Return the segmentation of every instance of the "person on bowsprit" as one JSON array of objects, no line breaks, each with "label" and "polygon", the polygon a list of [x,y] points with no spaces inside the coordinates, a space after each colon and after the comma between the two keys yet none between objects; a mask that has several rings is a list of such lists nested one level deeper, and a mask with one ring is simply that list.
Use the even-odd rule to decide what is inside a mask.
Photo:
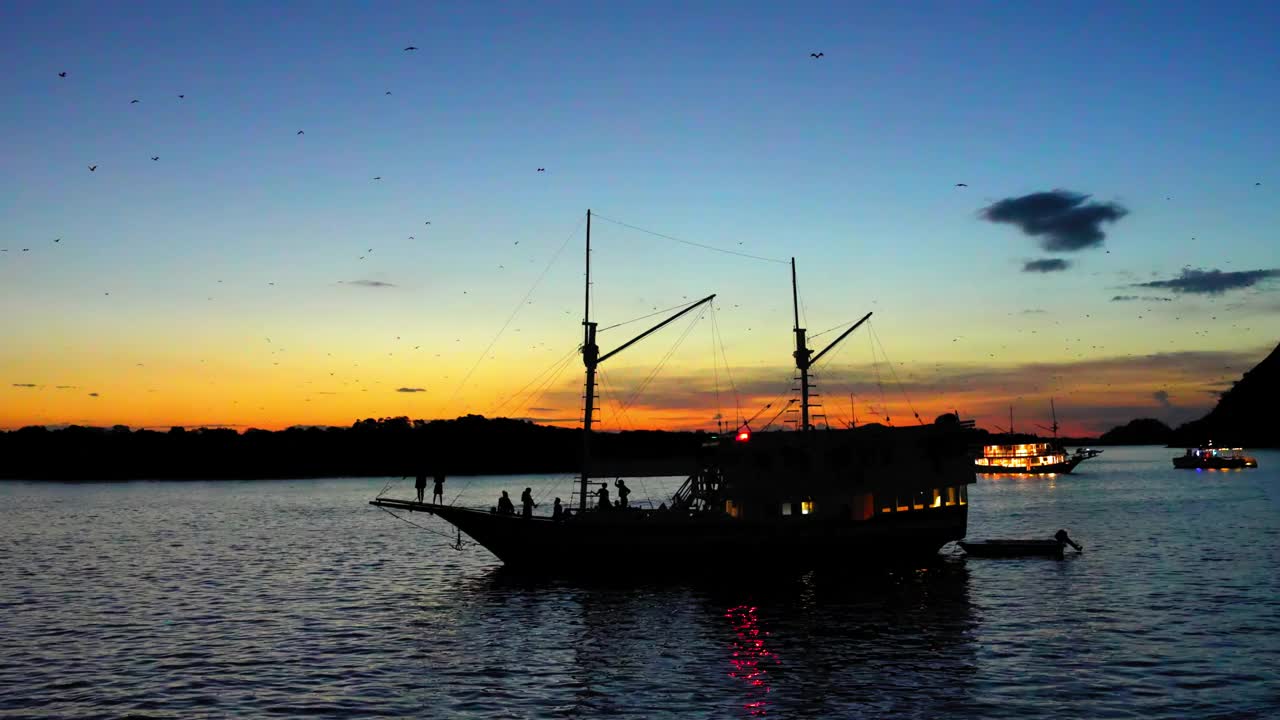
[{"label": "person on bowsprit", "polygon": [[532,516],[532,511],[537,505],[534,501],[531,492],[531,488],[526,487],[521,496],[522,506],[522,515],[524,519],[530,519]]},{"label": "person on bowsprit", "polygon": [[441,472],[437,472],[434,476],[433,503],[438,504],[443,504],[443,486],[446,479],[445,474]]},{"label": "person on bowsprit", "polygon": [[514,515],[515,509],[507,491],[503,490],[501,496],[498,501],[498,513],[502,515]]},{"label": "person on bowsprit", "polygon": [[622,479],[619,478],[615,480],[615,486],[618,490],[618,496],[617,507],[620,509],[628,509],[628,497],[631,491],[630,490]]},{"label": "person on bowsprit", "polygon": [[424,495],[426,484],[426,477],[425,473],[419,473],[416,477],[415,485],[417,496],[417,503],[424,503]]},{"label": "person on bowsprit", "polygon": [[1061,544],[1066,544],[1071,546],[1080,553],[1083,549],[1082,546],[1070,539],[1065,529],[1061,529],[1055,533],[1054,538]]}]

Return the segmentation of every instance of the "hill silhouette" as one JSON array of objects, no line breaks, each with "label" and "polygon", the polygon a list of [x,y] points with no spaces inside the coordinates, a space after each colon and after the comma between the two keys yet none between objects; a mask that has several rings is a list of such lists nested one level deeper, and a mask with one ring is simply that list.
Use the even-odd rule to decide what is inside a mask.
[{"label": "hill silhouette", "polygon": [[1227,445],[1251,447],[1280,447],[1280,424],[1276,423],[1277,401],[1280,397],[1280,344],[1269,355],[1222,394],[1216,406],[1204,417],[1180,426],[1174,433],[1173,440],[1175,444],[1187,446],[1199,445],[1211,440],[1220,446]]},{"label": "hill silhouette", "polygon": [[1152,444],[1167,445],[1170,441],[1174,430],[1156,418],[1139,418],[1131,421],[1125,425],[1115,427],[1101,435],[1098,440],[1098,444],[1113,445],[1147,445]]},{"label": "hill silhouette", "polygon": [[[297,427],[279,431],[175,428],[168,431],[134,430],[120,424],[109,429],[72,426],[57,430],[34,426],[0,434],[0,478],[89,480],[259,478],[369,476],[401,476],[441,470],[450,475],[579,472],[582,441],[581,430],[538,425],[527,421],[469,415],[452,420],[414,420],[404,417],[359,420],[350,427]],[[592,473],[602,475],[677,475],[694,471],[699,449],[708,435],[700,432],[628,431],[593,435]]]}]

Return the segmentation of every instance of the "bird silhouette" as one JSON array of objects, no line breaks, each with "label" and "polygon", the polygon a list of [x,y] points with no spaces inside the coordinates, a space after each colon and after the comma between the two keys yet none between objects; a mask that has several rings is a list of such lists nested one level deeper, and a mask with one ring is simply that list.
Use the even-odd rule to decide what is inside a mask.
[{"label": "bird silhouette", "polygon": [[538,169],[537,167],[537,172],[545,172],[545,168],[539,167]]},{"label": "bird silhouette", "polygon": [[157,161],[160,159],[159,156],[151,156],[151,160],[153,161]]},{"label": "bird silhouette", "polygon": [[955,186],[958,187],[967,187],[969,186],[965,183],[956,183]]},{"label": "bird silhouette", "polygon": [[59,243],[61,239],[62,238],[57,238],[53,241],[56,243]]},{"label": "bird silhouette", "polygon": [[432,224],[431,221],[427,221],[426,220],[425,225],[429,225]]},{"label": "bird silhouette", "polygon": [[415,46],[409,46],[404,48],[404,51],[415,51],[419,49]]},{"label": "bird silhouette", "polygon": [[136,104],[140,102],[138,99],[134,99],[130,101],[130,104]]},{"label": "bird silhouette", "polygon": [[304,134],[304,130],[300,130],[295,134],[299,135],[303,135]]},{"label": "bird silhouette", "polygon": [[179,94],[176,96],[180,99],[185,99],[185,95],[183,94]]},{"label": "bird silhouette", "polygon": [[382,179],[381,176],[377,176],[372,178],[373,180],[377,181]]},{"label": "bird silhouette", "polygon": [[67,76],[67,72],[63,71],[58,73],[58,76],[64,78]]},{"label": "bird silhouette", "polygon": [[1255,186],[1261,186],[1261,183],[1259,182],[1255,182]]},{"label": "bird silhouette", "polygon": [[91,165],[87,167],[90,172],[96,171],[97,165]]},{"label": "bird silhouette", "polygon": [[386,90],[385,95],[392,95],[392,93],[391,91],[387,91]]},{"label": "bird silhouette", "polygon": [[821,58],[825,55],[823,52],[817,52],[815,53],[811,52],[810,55],[812,58],[817,59]]}]

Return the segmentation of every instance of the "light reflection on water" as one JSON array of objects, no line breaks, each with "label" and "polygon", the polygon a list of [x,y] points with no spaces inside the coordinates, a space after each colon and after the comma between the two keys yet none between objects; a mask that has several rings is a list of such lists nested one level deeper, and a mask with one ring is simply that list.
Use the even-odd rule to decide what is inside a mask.
[{"label": "light reflection on water", "polygon": [[[418,531],[366,505],[385,479],[98,484],[0,483],[0,648],[0,715],[65,717],[206,715],[506,717],[1267,717],[1280,701],[1280,453],[1258,452],[1258,470],[1199,474],[1170,468],[1170,449],[1109,449],[1068,476],[981,481],[970,489],[970,537],[1044,537],[1064,526],[1086,551],[1065,560],[972,560],[948,553],[932,566],[902,571],[836,573],[654,583],[536,581],[506,573],[482,549],[449,550],[452,539]],[[490,505],[501,489],[535,488],[535,495],[567,497],[566,478],[450,478],[463,504]],[[635,482],[636,495],[664,493],[670,481]],[[416,514],[412,519],[431,528],[439,521]]]}]

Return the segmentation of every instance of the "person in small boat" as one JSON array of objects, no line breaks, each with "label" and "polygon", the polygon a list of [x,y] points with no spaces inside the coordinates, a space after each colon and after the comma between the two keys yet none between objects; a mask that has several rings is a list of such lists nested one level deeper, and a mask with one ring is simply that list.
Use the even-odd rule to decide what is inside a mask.
[{"label": "person in small boat", "polygon": [[508,492],[504,490],[501,495],[498,501],[498,513],[502,515],[513,515],[515,511],[514,505],[509,497]]},{"label": "person in small boat", "polygon": [[620,478],[615,479],[615,486],[618,490],[618,498],[617,507],[620,509],[626,509],[628,506],[628,497],[631,491],[630,490],[622,479]]},{"label": "person in small boat", "polygon": [[1060,529],[1054,536],[1055,540],[1061,544],[1066,544],[1071,546],[1078,551],[1082,551],[1082,547],[1078,544],[1069,538],[1068,534],[1064,529]]},{"label": "person in small boat", "polygon": [[552,514],[552,519],[557,521],[563,519],[564,515],[561,499],[557,496],[554,500]]},{"label": "person in small boat", "polygon": [[443,472],[437,472],[434,476],[433,503],[442,504],[443,500],[443,486],[446,478]]},{"label": "person in small boat", "polygon": [[531,492],[531,488],[526,487],[521,496],[522,506],[522,514],[523,518],[528,519],[532,517],[532,511],[537,505],[534,501]]},{"label": "person in small boat", "polygon": [[598,509],[603,510],[611,509],[612,506],[609,499],[608,483],[602,483],[599,490],[597,491],[598,501]]},{"label": "person in small boat", "polygon": [[426,484],[426,477],[425,473],[419,473],[416,477],[415,487],[417,494],[417,503],[424,503],[424,495]]}]

